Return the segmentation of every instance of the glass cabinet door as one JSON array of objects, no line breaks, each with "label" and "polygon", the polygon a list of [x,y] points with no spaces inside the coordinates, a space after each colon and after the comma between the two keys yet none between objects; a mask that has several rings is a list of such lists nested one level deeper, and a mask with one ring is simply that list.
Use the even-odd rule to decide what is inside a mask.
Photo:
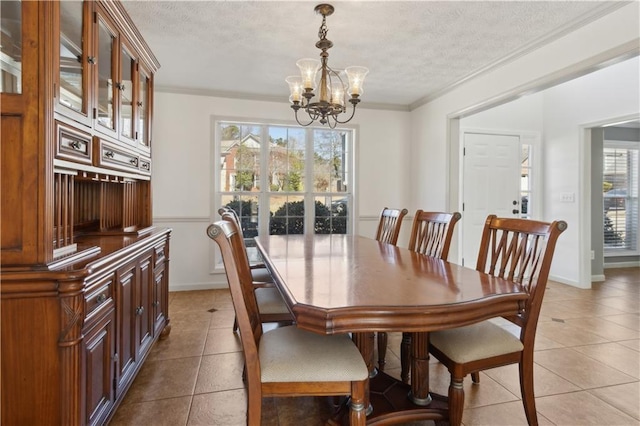
[{"label": "glass cabinet door", "polygon": [[120,97],[120,128],[121,136],[130,139],[134,140],[134,119],[133,115],[134,89],[133,85],[136,62],[129,49],[123,44],[121,51],[120,58],[120,82],[118,86]]},{"label": "glass cabinet door", "polygon": [[0,45],[0,93],[17,94],[22,93],[22,2],[2,0],[0,3],[0,27],[2,34],[2,41]]},{"label": "glass cabinet door", "polygon": [[60,35],[59,58],[59,104],[87,116],[88,104],[86,97],[87,91],[85,67],[89,58],[85,58],[86,49],[83,24],[84,8],[84,3],[79,1],[60,1],[59,5],[60,9]]},{"label": "glass cabinet door", "polygon": [[117,51],[117,33],[112,25],[102,16],[98,12],[97,45],[97,95],[96,116],[97,128],[103,131],[107,130],[113,132],[115,137],[116,123],[115,119],[116,113],[116,106],[114,102],[116,94],[116,81],[114,64]]},{"label": "glass cabinet door", "polygon": [[150,144],[149,141],[149,121],[150,89],[151,81],[150,74],[141,65],[139,68],[139,98],[137,102],[138,111],[137,116],[138,123],[137,128],[137,139],[140,147],[148,149]]}]

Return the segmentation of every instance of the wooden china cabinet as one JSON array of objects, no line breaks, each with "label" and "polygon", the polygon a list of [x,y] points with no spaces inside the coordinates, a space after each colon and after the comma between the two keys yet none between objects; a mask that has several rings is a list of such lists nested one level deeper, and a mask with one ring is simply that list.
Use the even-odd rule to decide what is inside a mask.
[{"label": "wooden china cabinet", "polygon": [[6,425],[69,425],[100,424],[107,422],[126,393],[155,341],[169,332],[168,301],[169,245],[170,230],[152,227],[151,132],[153,97],[153,76],[160,66],[120,2],[111,0],[60,1],[1,1],[0,101],[1,123],[0,149],[1,213],[0,325],[1,331],[1,424]]}]

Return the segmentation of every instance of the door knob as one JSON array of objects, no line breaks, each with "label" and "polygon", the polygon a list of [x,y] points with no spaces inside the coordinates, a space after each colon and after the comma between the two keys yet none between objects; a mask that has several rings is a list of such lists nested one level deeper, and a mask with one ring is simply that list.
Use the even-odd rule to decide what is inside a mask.
[{"label": "door knob", "polygon": [[519,210],[515,209],[513,209],[512,212],[514,214],[519,214],[520,212]]},{"label": "door knob", "polygon": [[512,204],[513,202],[513,205],[517,205],[518,204],[517,200],[513,200]]}]

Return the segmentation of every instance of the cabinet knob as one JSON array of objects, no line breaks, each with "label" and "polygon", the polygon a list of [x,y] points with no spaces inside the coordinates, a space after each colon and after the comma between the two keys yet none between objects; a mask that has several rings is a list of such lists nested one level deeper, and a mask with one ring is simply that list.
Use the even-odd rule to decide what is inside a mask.
[{"label": "cabinet knob", "polygon": [[81,145],[80,142],[76,141],[77,140],[73,140],[69,142],[69,146],[74,149],[76,150],[80,150],[81,149]]},{"label": "cabinet knob", "polygon": [[93,56],[88,56],[87,58],[87,62],[90,64],[95,64],[96,62],[95,57]]},{"label": "cabinet knob", "polygon": [[138,307],[137,307],[135,311],[136,315],[141,316],[144,312],[144,307],[142,306]]},{"label": "cabinet knob", "polygon": [[151,304],[155,307],[157,307],[161,304],[160,303],[159,301],[155,301]]},{"label": "cabinet knob", "polygon": [[99,295],[98,296],[96,299],[97,304],[103,303],[107,298],[106,294],[104,293],[103,293]]},{"label": "cabinet knob", "polygon": [[139,101],[137,102],[137,106],[142,107],[143,106],[143,102]]},{"label": "cabinet knob", "polygon": [[134,158],[130,159],[130,164],[135,165],[133,166],[138,166],[138,159]]},{"label": "cabinet knob", "polygon": [[112,151],[105,151],[104,156],[108,158],[114,158],[114,152]]},{"label": "cabinet knob", "polygon": [[113,362],[117,363],[119,361],[119,357],[118,353],[115,353],[112,358]]}]

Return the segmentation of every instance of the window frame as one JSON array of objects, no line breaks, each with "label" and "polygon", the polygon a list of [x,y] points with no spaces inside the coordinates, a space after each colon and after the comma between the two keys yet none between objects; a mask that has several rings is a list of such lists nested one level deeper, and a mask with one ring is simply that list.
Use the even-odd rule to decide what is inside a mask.
[{"label": "window frame", "polygon": [[[635,247],[629,247],[625,243],[625,247],[612,247],[605,244],[603,252],[604,257],[634,256],[640,254],[640,218],[637,210],[636,213],[637,222],[635,225]],[[606,161],[604,149],[635,150],[638,154],[638,160],[640,163],[640,143],[632,141],[628,141],[605,139],[603,142],[603,161]],[[627,194],[625,198],[625,203],[629,204],[633,191],[630,185],[635,185],[636,209],[640,211],[640,200],[638,200],[638,191],[640,191],[640,164],[637,164],[635,182],[632,180],[627,183]],[[603,214],[606,216],[607,212],[604,208],[604,192],[603,194]],[[603,163],[603,181],[604,179],[605,168]],[[625,209],[625,215],[629,216]],[[626,173],[629,174],[629,168]]]},{"label": "window frame", "polygon": [[[273,120],[242,117],[211,116],[211,131],[212,157],[210,162],[213,166],[210,179],[211,185],[211,211],[210,218],[212,222],[220,220],[218,210],[222,205],[222,197],[226,195],[245,195],[249,192],[233,191],[229,192],[221,190],[220,179],[222,168],[220,160],[222,154],[221,139],[221,123],[254,126],[261,126],[260,140],[269,140],[269,127],[288,127],[306,130],[307,134],[305,141],[305,153],[313,152],[313,140],[310,136],[314,130],[337,131],[343,131],[350,132],[351,136],[347,150],[349,157],[345,163],[345,167],[350,176],[348,191],[340,194],[344,194],[348,201],[349,214],[347,222],[347,234],[356,234],[358,230],[358,207],[356,202],[358,185],[358,147],[359,125],[344,125],[331,129],[325,126],[317,126],[301,127],[294,121]],[[275,194],[286,196],[301,196],[305,201],[305,230],[314,229],[315,212],[314,203],[317,196],[331,196],[336,197],[336,193],[330,193],[310,191],[294,192],[287,191],[277,192],[272,192],[267,188],[261,187],[260,191],[255,193],[261,206],[269,206],[269,197]],[[260,208],[258,215],[258,235],[265,235],[269,233],[269,208]],[[313,174],[306,171],[312,170],[313,162],[313,156],[305,154],[305,187],[313,189]],[[260,149],[260,179],[268,175],[269,149]],[[214,272],[218,272],[223,267],[217,249],[213,258]]]}]

